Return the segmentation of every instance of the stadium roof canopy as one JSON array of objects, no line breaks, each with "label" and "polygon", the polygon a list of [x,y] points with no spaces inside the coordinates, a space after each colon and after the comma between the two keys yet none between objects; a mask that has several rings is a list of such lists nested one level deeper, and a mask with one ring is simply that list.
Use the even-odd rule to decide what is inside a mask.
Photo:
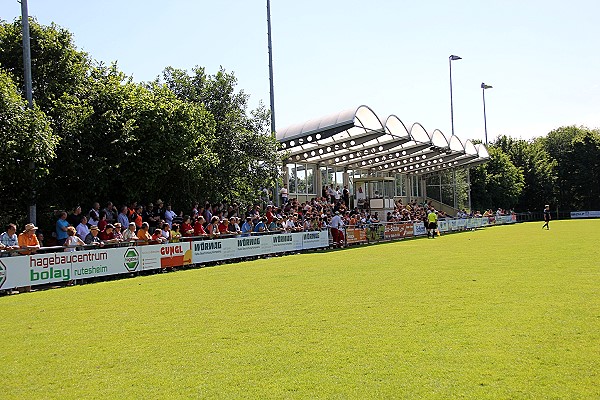
[{"label": "stadium roof canopy", "polygon": [[383,121],[366,105],[361,106],[283,129],[277,131],[276,137],[281,146],[281,151],[288,155],[287,163],[303,162],[329,166],[345,167],[349,169],[361,169],[385,172],[423,175],[442,170],[461,167],[470,167],[486,162],[489,158],[488,150],[481,144],[474,145],[470,140],[461,141],[456,135],[449,137],[437,129],[430,133],[419,123],[414,123],[408,128],[396,115],[390,115]]}]

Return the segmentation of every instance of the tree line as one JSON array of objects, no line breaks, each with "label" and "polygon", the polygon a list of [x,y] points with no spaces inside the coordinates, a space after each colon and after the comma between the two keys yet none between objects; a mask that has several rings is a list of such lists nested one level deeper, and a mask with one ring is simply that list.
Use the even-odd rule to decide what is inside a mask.
[{"label": "tree line", "polygon": [[545,203],[551,205],[552,209],[573,210],[600,210],[600,130],[574,126],[566,126],[553,130],[545,136],[530,140],[516,139],[501,135],[489,146],[490,160],[485,164],[471,169],[471,190],[473,207],[477,209],[486,209],[494,207],[510,208],[520,211],[541,211]]},{"label": "tree line", "polygon": [[118,69],[117,63],[105,65],[77,48],[69,31],[55,24],[43,25],[31,18],[30,27],[34,109],[28,110],[24,94],[21,21],[8,22],[0,21],[0,139],[3,149],[0,153],[0,222],[25,222],[33,191],[38,208],[38,219],[51,218],[52,210],[73,208],[76,204],[110,200],[117,204],[162,199],[181,209],[190,208],[193,201],[251,201],[258,198],[262,187],[273,187],[281,164],[276,142],[270,133],[269,113],[262,103],[254,110],[248,108],[249,95],[238,89],[235,75],[223,68],[211,75],[200,66],[188,71],[167,66],[154,81],[138,83]]}]

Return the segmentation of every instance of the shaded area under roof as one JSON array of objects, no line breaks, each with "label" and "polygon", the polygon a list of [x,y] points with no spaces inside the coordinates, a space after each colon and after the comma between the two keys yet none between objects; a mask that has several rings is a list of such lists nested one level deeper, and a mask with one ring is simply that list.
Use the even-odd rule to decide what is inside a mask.
[{"label": "shaded area under roof", "polygon": [[361,106],[285,128],[276,132],[276,137],[281,146],[281,151],[288,155],[287,162],[303,162],[316,164],[394,173],[403,173],[420,175],[458,167],[465,168],[486,162],[489,158],[488,152],[483,144],[474,145],[470,140],[461,141],[456,135],[449,137],[437,129],[430,133],[419,123],[414,123],[409,128],[395,115],[388,116],[383,122],[370,107],[361,104]]}]

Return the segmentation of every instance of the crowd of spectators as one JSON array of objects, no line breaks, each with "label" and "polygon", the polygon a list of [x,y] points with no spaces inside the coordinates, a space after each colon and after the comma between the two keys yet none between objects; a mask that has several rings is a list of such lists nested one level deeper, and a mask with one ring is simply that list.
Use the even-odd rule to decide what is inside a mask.
[{"label": "crowd of spectators", "polygon": [[[363,227],[380,222],[405,222],[426,221],[428,213],[435,212],[442,221],[448,216],[442,211],[438,211],[429,203],[412,202],[407,204],[397,201],[395,209],[382,218],[376,212],[371,214],[367,209],[349,208],[349,193],[347,187],[343,189],[323,186],[322,196],[301,203],[296,199],[288,199],[287,190],[281,197],[282,203],[280,207],[264,202],[241,207],[236,203],[194,203],[186,213],[182,210],[175,212],[170,205],[158,200],[144,205],[133,202],[118,208],[109,200],[103,209],[96,201],[88,212],[83,212],[82,207],[77,205],[71,212],[58,211],[54,230],[48,239],[48,246],[63,246],[67,252],[82,246],[99,246],[126,241],[140,244],[177,242],[186,238],[203,238],[285,232],[309,231],[333,228],[338,236],[333,243],[340,243],[340,233],[345,226]],[[43,236],[33,224],[27,224],[22,232],[17,235],[17,226],[10,223],[0,237],[0,249],[5,254],[31,254],[45,245]],[[468,214],[463,209],[457,214],[458,218],[499,215],[504,215],[506,211],[499,209],[495,213],[490,210]]]}]

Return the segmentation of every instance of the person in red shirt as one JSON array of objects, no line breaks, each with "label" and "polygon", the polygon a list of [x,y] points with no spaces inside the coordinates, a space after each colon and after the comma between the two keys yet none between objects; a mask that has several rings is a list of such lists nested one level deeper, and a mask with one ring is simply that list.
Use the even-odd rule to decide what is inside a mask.
[{"label": "person in red shirt", "polygon": [[218,228],[220,233],[223,234],[228,233],[229,222],[228,218],[224,218],[220,223]]},{"label": "person in red shirt", "polygon": [[110,242],[115,241],[114,227],[115,226],[111,224],[107,224],[104,229],[99,234],[100,240],[104,242]]},{"label": "person in red shirt", "polygon": [[205,220],[203,216],[199,216],[197,219],[193,229],[193,236],[206,236],[207,234],[204,228],[204,226]]},{"label": "person in red shirt", "polygon": [[265,215],[267,219],[267,227],[272,222],[274,218],[274,214],[272,212],[272,206],[270,205],[268,205],[266,209],[266,211]]},{"label": "person in red shirt", "polygon": [[191,237],[194,232],[194,228],[190,225],[191,220],[189,216],[184,216],[183,221],[181,225],[180,231],[183,237]]},{"label": "person in red shirt", "polygon": [[162,232],[160,228],[156,228],[154,231],[154,232],[151,237],[152,244],[153,243],[159,243],[157,244],[166,243],[167,241],[167,239],[162,236]]}]

